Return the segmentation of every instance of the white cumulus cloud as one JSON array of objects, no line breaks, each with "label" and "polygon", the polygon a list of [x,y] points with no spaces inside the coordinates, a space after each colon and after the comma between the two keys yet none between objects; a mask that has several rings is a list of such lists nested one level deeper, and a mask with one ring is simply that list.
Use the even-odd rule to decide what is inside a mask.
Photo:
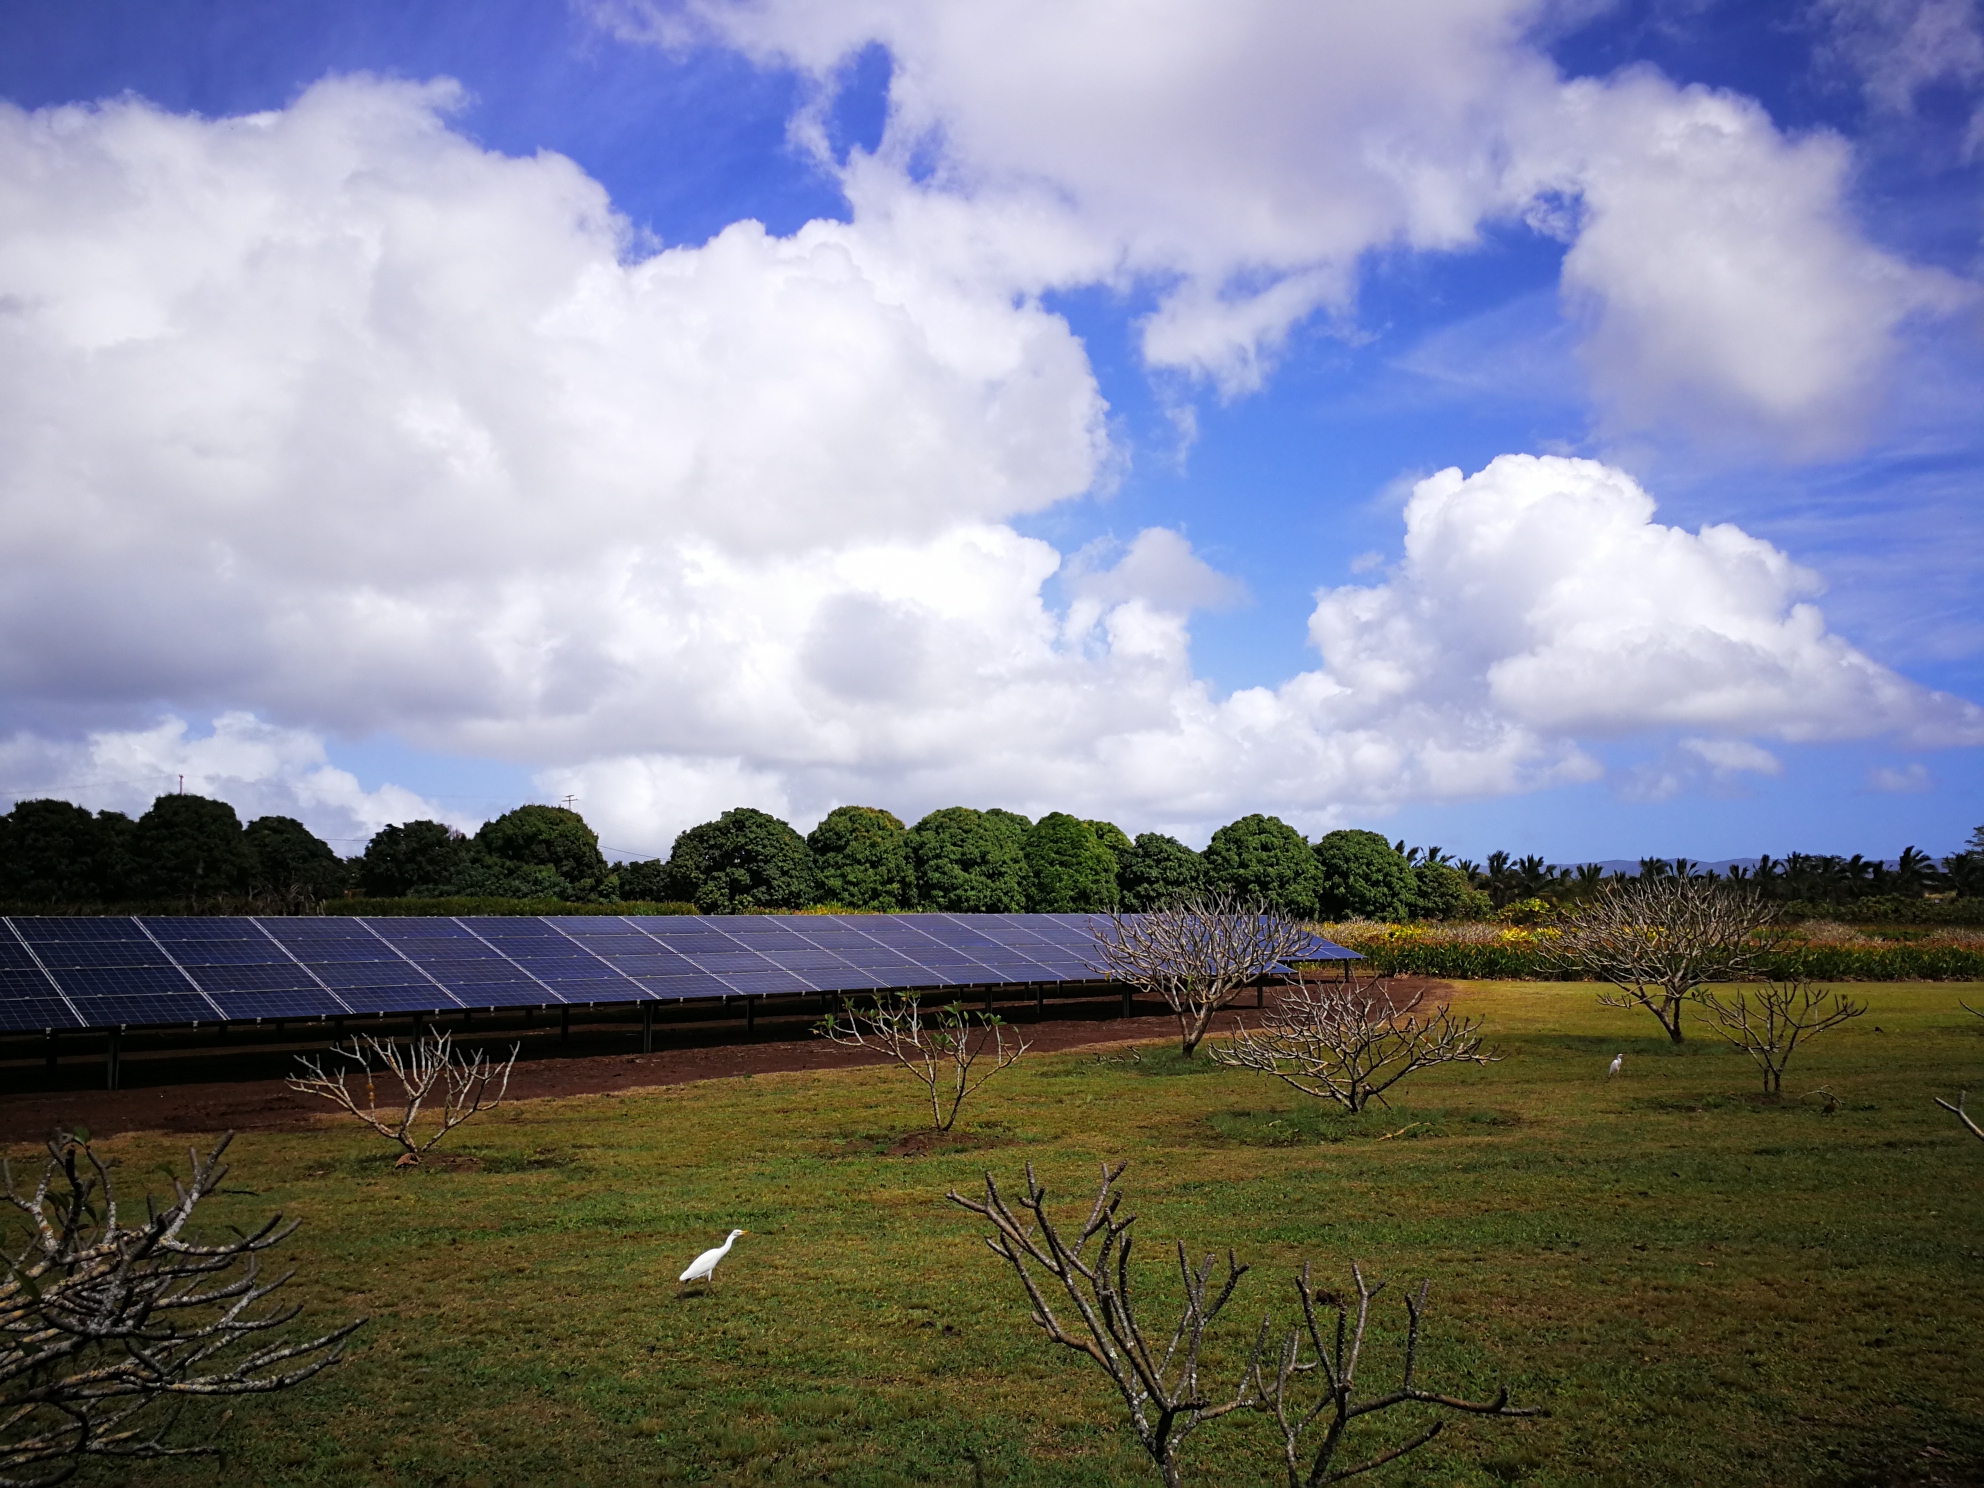
[{"label": "white cumulus cloud", "polygon": [[[874,44],[893,58],[887,130],[873,155],[855,151],[841,171],[857,220],[915,255],[1024,292],[1083,282],[1144,283],[1159,295],[1143,333],[1149,362],[1212,376],[1230,393],[1258,387],[1291,327],[1315,313],[1353,322],[1361,263],[1377,251],[1472,249],[1487,226],[1523,220],[1567,240],[1564,299],[1582,327],[1596,388],[1623,424],[1666,419],[1816,455],[1852,444],[1880,393],[1908,317],[1948,313],[1974,300],[1973,287],[1878,250],[1856,223],[1849,197],[1851,148],[1831,133],[1785,134],[1753,99],[1676,83],[1645,67],[1604,79],[1564,79],[1534,37],[1564,13],[1537,0],[1404,0],[1382,5],[1316,4],[1306,0],[1163,0],[1128,11],[1113,0],[874,0],[826,6],[795,0],[593,0],[592,13],[623,36],[674,45],[711,38],[813,78],[817,100],[794,129],[826,157],[822,118],[847,58]],[[1966,37],[1952,0],[1918,0],[1909,56],[1938,36]],[[1837,9],[1899,10],[1898,0],[1837,0]]]},{"label": "white cumulus cloud", "polygon": [[1805,571],[1733,526],[1686,533],[1654,523],[1652,500],[1617,469],[1520,455],[1420,482],[1406,507],[1405,556],[1381,584],[1322,593],[1310,627],[1321,665],[1279,684],[1218,697],[1191,669],[1191,612],[1243,597],[1181,534],[1157,527],[1073,562],[1011,522],[1092,490],[1110,467],[1103,406],[1083,348],[1064,321],[967,253],[927,254],[891,220],[813,223],[786,237],[740,223],[698,247],[638,244],[595,183],[561,157],[504,158],[449,128],[450,88],[351,78],[323,83],[280,112],[217,121],[172,115],[136,100],[0,116],[0,683],[10,783],[139,809],[177,773],[249,814],[294,814],[340,839],[436,805],[335,770],[321,741],[389,730],[414,746],[525,763],[548,795],[572,794],[618,852],[665,852],[675,832],[731,804],[758,804],[804,824],[845,800],[887,805],[907,816],[955,803],[1085,811],[1195,836],[1243,811],[1274,809],[1313,829],[1406,801],[1500,794],[1599,773],[1580,740],[1672,729],[1727,753],[1744,741],[1894,736],[1917,746],[1984,739],[1976,708],[1914,687],[1827,632]]}]

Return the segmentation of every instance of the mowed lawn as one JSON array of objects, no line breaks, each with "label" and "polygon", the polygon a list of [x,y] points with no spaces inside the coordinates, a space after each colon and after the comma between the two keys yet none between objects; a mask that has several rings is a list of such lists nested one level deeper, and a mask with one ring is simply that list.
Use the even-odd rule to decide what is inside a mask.
[{"label": "mowed lawn", "polygon": [[[948,1155],[886,1156],[919,1115],[909,1080],[886,1069],[762,1077],[505,1108],[457,1132],[448,1149],[480,1163],[396,1174],[384,1145],[351,1126],[236,1139],[232,1188],[208,1218],[244,1224],[277,1207],[305,1223],[279,1254],[299,1272],[290,1290],[321,1323],[369,1314],[347,1364],[296,1392],[237,1402],[225,1461],[147,1467],[146,1483],[941,1483],[1008,1485],[1142,1484],[1155,1481],[1102,1374],[1034,1329],[1013,1276],[979,1242],[985,1225],[943,1199],[948,1187],[979,1191],[987,1167],[1011,1190],[1030,1159],[1076,1223],[1104,1159],[1126,1159],[1149,1320],[1174,1317],[1176,1239],[1252,1263],[1208,1373],[1225,1387],[1263,1310],[1293,1317],[1291,1278],[1305,1259],[1344,1284],[1353,1258],[1395,1284],[1381,1301],[1384,1341],[1366,1363],[1375,1385],[1393,1378],[1403,1282],[1434,1281],[1423,1384],[1478,1396],[1502,1381],[1548,1420],[1466,1421],[1375,1481],[1454,1484],[1974,1483],[1984,1480],[1984,1147],[1931,1101],[1984,1081],[1979,987],[1856,985],[1871,1013],[1800,1052],[1780,1104],[1763,1103],[1746,1059],[1703,1035],[1671,1050],[1650,1017],[1599,1008],[1589,985],[1475,984],[1463,1001],[1491,1021],[1504,1061],[1416,1076],[1385,1110],[1345,1122],[1264,1077],[1146,1053],[1032,1057],[979,1094],[960,1126],[994,1144]],[[1235,1485],[1278,1482],[1268,1421],[1248,1414],[1197,1436],[1188,1482]],[[105,1142],[129,1199],[184,1155],[178,1140],[135,1136]],[[733,1225],[747,1228],[710,1295],[680,1296],[674,1275]],[[1624,1078],[1606,1081],[1604,1064],[1623,1049]],[[1364,1441],[1396,1439],[1400,1413]]]}]

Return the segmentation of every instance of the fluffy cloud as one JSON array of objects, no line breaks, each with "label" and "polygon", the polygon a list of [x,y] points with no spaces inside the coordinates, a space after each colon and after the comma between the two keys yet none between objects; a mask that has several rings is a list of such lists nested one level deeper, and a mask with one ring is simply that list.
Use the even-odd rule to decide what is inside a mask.
[{"label": "fluffy cloud", "polygon": [[[1405,560],[1388,584],[1326,592],[1311,619],[1311,634],[1335,679],[1371,704],[1412,700],[1486,712],[1544,734],[1592,738],[1674,729],[1803,741],[1847,739],[1894,731],[1923,746],[1984,743],[1984,709],[1913,685],[1832,635],[1812,602],[1820,582],[1774,547],[1727,524],[1690,532],[1654,522],[1654,501],[1624,472],[1592,461],[1505,454],[1470,479],[1451,469],[1419,482],[1406,508]],[[1695,740],[1694,752],[1722,768],[1756,768],[1736,757]]]},{"label": "fluffy cloud", "polygon": [[[821,100],[795,131],[825,154],[821,116],[845,61],[865,45],[884,45],[894,61],[886,136],[873,156],[856,152],[841,172],[858,221],[979,278],[1028,290],[1096,280],[1153,285],[1160,301],[1143,328],[1149,362],[1210,375],[1232,392],[1257,386],[1288,328],[1316,311],[1352,316],[1360,261],[1377,250],[1467,250],[1488,224],[1522,219],[1571,243],[1562,281],[1568,306],[1585,328],[1595,384],[1618,421],[1674,420],[1818,454],[1850,442],[1894,352],[1898,330],[1911,314],[1946,312],[1971,299],[1968,287],[1875,249],[1851,218],[1846,143],[1826,133],[1788,138],[1752,100],[1635,71],[1604,80],[1561,78],[1532,35],[1562,13],[1538,0],[1409,0],[1381,6],[1320,6],[1296,0],[1168,0],[1130,16],[1108,0],[988,6],[968,0],[879,0],[823,6],[798,0],[594,0],[593,13],[623,35],[675,45],[708,36],[814,77]],[[1957,7],[1923,0],[1920,18]]]},{"label": "fluffy cloud", "polygon": [[[1975,708],[1912,687],[1825,631],[1808,574],[1735,528],[1666,529],[1627,476],[1597,465],[1509,456],[1468,481],[1452,471],[1420,483],[1408,506],[1405,562],[1382,583],[1321,594],[1311,628],[1323,664],[1277,686],[1216,697],[1191,670],[1189,613],[1241,597],[1179,534],[1158,528],[1072,562],[1009,520],[1088,491],[1108,464],[1103,407],[1082,348],[1065,323],[966,252],[917,252],[897,220],[813,223],[786,238],[740,223],[698,248],[641,246],[570,161],[493,155],[448,129],[449,89],[347,78],[316,87],[283,112],[214,121],[172,116],[136,101],[0,117],[0,681],[11,785],[135,807],[177,773],[247,812],[297,814],[337,838],[436,807],[404,793],[368,792],[327,764],[320,739],[388,728],[418,746],[530,763],[547,795],[572,793],[618,852],[661,852],[681,827],[742,801],[808,821],[842,800],[884,803],[908,814],[959,801],[1097,812],[1194,836],[1242,811],[1273,808],[1313,829],[1405,801],[1499,794],[1597,774],[1579,738],[1675,729],[1727,753],[1749,736],[1799,740],[1891,733],[1918,745],[1984,738]],[[67,746],[76,717],[122,721]],[[211,738],[193,739],[178,718],[219,714]]]},{"label": "fluffy cloud", "polygon": [[348,772],[330,765],[321,739],[309,731],[273,727],[237,711],[216,718],[206,736],[191,736],[186,720],[169,716],[147,729],[95,731],[78,743],[56,743],[24,733],[0,742],[0,780],[8,781],[7,800],[52,796],[96,808],[142,814],[158,795],[182,790],[231,802],[244,821],[271,814],[299,818],[347,855],[358,851],[382,825],[425,817],[472,829],[477,821],[456,816],[412,792],[390,785],[369,792]]}]

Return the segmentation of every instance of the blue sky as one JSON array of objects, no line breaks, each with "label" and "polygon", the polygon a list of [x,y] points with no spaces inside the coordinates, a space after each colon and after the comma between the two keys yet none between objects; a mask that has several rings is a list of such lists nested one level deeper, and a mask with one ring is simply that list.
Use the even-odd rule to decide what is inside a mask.
[{"label": "blue sky", "polygon": [[[15,377],[0,384],[1,504],[20,602],[5,613],[5,790],[137,808],[171,777],[356,845],[381,822],[437,812],[466,825],[522,800],[574,797],[613,849],[645,856],[715,809],[751,803],[806,823],[845,799],[916,814],[949,803],[1071,809],[1194,839],[1245,810],[1273,810],[1311,831],[1351,823],[1478,857],[1494,846],[1577,859],[1955,848],[1984,815],[1979,259],[1984,53],[1976,5],[1927,0],[1545,6],[1426,0],[1373,27],[1352,7],[1168,4],[1154,39],[1122,35],[1108,6],[1013,7],[989,38],[966,6],[544,4],[0,4],[2,304],[16,305]],[[1414,486],[1457,467],[1457,492]]]}]

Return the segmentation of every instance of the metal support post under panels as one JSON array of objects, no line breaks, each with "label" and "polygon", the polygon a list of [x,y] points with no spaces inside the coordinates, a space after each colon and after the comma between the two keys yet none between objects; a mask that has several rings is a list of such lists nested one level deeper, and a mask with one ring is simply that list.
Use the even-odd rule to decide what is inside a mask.
[{"label": "metal support post under panels", "polygon": [[653,1021],[654,1007],[653,1002],[643,1002],[641,1006],[642,1038],[642,1054],[649,1054],[653,1053],[654,1035]]}]

